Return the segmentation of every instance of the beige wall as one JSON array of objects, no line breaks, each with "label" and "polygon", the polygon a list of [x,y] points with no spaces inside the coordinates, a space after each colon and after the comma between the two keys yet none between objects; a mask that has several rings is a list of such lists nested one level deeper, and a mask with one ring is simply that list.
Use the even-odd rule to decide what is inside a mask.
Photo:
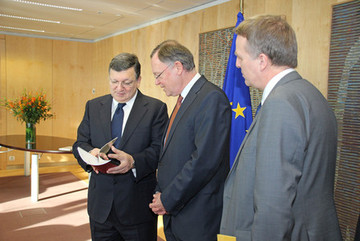
[{"label": "beige wall", "polygon": [[[196,63],[198,63],[199,39],[199,33],[206,32],[233,26],[236,22],[236,16],[240,8],[240,0],[232,0],[226,3],[153,25],[94,43],[89,43],[0,35],[0,98],[13,98],[19,95],[24,88],[37,90],[42,88],[52,102],[55,118],[40,123],[37,127],[37,133],[41,135],[54,135],[62,137],[76,138],[76,130],[82,118],[86,100],[108,93],[108,79],[107,72],[108,64],[112,57],[121,52],[131,52],[137,54],[142,64],[142,81],[140,89],[144,93],[162,100],[166,102],[170,112],[175,103],[175,98],[166,97],[159,87],[155,86],[150,64],[149,54],[158,43],[166,39],[175,39],[187,46],[194,54]],[[244,18],[258,14],[281,14],[285,16],[297,33],[299,49],[299,63],[298,70],[303,77],[309,79],[326,97],[327,93],[327,83],[332,3],[345,2],[342,0],[244,0]],[[15,120],[7,111],[0,109],[0,135],[9,134],[23,134],[25,130],[24,125]],[[23,158],[23,153],[14,151],[9,154],[0,154],[0,169],[22,164]],[[40,162],[53,162],[66,161],[74,157],[44,155]],[[15,161],[8,161],[8,155],[15,155]]]}]

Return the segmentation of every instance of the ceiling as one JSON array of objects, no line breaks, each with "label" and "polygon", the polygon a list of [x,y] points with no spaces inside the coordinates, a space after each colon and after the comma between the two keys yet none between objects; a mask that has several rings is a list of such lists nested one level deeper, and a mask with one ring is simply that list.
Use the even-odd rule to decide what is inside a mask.
[{"label": "ceiling", "polygon": [[95,42],[116,35],[182,15],[219,4],[230,0],[28,0],[0,0],[0,34],[5,34],[69,40],[87,42]]}]

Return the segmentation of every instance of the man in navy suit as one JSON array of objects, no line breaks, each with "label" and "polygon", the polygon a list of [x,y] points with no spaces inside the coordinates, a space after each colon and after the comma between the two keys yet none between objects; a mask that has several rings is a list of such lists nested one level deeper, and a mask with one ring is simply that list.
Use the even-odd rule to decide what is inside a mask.
[{"label": "man in navy suit", "polygon": [[[157,216],[152,213],[148,206],[156,185],[156,171],[159,155],[162,135],[168,118],[166,104],[156,99],[143,95],[138,89],[141,80],[140,73],[140,63],[134,54],[122,53],[113,58],[109,66],[110,94],[96,98],[87,102],[84,117],[78,129],[77,141],[73,144],[73,153],[84,170],[91,172],[88,194],[88,211],[90,218],[90,224],[92,240],[120,240],[153,241],[157,240]],[[112,153],[107,156],[120,161],[120,165],[103,170],[94,166],[87,165],[80,157],[76,147],[80,147],[94,155],[99,155],[99,148],[112,139],[112,129],[117,129],[121,124],[119,140],[112,148]],[[113,118],[117,118],[114,113],[119,103],[124,104],[123,111],[122,123],[112,127]]]},{"label": "man in navy suit", "polygon": [[156,214],[164,215],[164,229],[167,241],[216,241],[216,235],[219,231],[222,208],[222,199],[224,182],[229,169],[229,138],[231,119],[231,110],[229,102],[223,91],[196,72],[192,53],[185,47],[172,39],[162,43],[154,49],[151,55],[151,61],[152,69],[156,79],[155,83],[163,88],[167,96],[178,96],[180,106],[177,113],[173,112],[163,137],[158,169],[158,182],[157,191],[150,206]]}]

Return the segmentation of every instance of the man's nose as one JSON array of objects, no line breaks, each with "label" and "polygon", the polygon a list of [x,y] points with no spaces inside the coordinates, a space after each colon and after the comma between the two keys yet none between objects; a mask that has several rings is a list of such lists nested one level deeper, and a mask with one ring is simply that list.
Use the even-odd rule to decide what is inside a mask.
[{"label": "man's nose", "polygon": [[118,82],[118,85],[117,83],[116,88],[120,90],[124,89],[124,87],[122,83],[123,82]]},{"label": "man's nose", "polygon": [[240,62],[237,57],[236,62],[236,66],[237,68],[241,68],[240,63]]}]

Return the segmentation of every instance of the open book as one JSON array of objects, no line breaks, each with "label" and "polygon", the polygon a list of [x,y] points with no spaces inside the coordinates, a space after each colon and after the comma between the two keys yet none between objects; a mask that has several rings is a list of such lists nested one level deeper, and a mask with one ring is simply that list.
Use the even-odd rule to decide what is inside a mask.
[{"label": "open book", "polygon": [[94,166],[102,173],[106,173],[106,172],[108,168],[116,166],[120,164],[120,161],[113,159],[106,160],[100,157],[100,153],[102,153],[107,154],[114,142],[116,141],[117,137],[112,140],[104,145],[100,150],[98,157],[95,156],[86,151],[80,147],[77,148],[79,154],[83,161],[89,165]]}]

